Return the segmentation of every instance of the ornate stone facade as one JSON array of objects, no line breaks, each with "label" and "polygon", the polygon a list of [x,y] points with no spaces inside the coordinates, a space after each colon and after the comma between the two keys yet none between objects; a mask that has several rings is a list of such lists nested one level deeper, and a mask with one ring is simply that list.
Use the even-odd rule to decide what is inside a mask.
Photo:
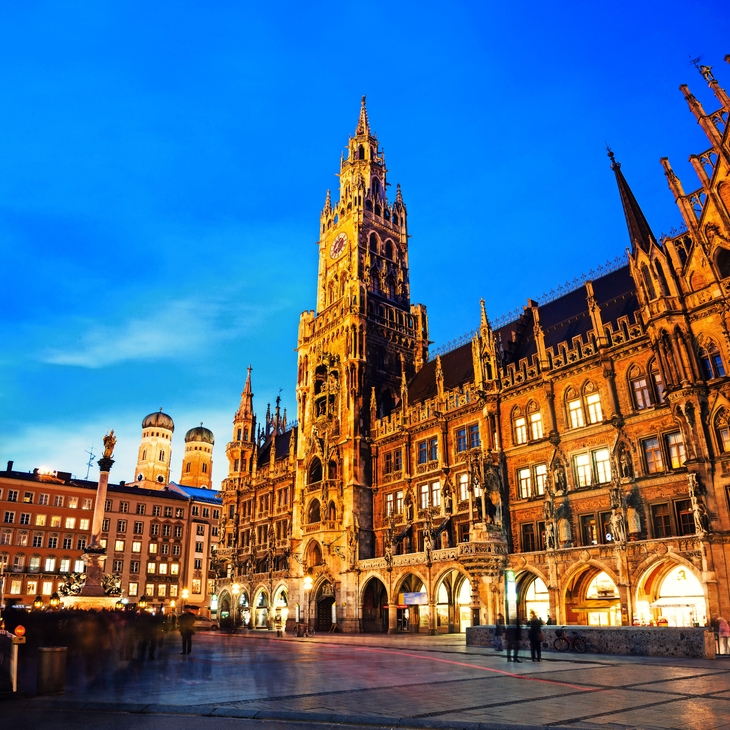
[{"label": "ornate stone facade", "polygon": [[562,623],[627,624],[652,621],[702,624],[730,611],[727,565],[730,554],[730,333],[730,146],[727,129],[730,101],[710,72],[704,74],[722,108],[709,116],[685,86],[682,91],[710,142],[710,150],[691,158],[702,188],[687,195],[665,159],[662,163],[687,229],[657,241],[610,150],[631,243],[627,261],[554,300],[541,303],[529,300],[518,318],[495,328],[482,305],[479,326],[470,342],[429,361],[426,307],[409,303],[407,214],[399,186],[392,205],[386,197],[386,165],[377,139],[370,131],[364,99],[356,132],[341,163],[339,202],[327,195],[320,222],[317,310],[301,315],[298,346],[298,429],[282,425],[278,408],[255,439],[250,372],[228,450],[230,475],[224,483],[221,555],[228,566],[220,597],[233,602],[232,584],[238,582],[239,606],[255,625],[270,625],[276,612],[349,631],[453,631],[475,622],[491,623],[504,608],[504,570],[515,570],[519,612],[535,608]]}]

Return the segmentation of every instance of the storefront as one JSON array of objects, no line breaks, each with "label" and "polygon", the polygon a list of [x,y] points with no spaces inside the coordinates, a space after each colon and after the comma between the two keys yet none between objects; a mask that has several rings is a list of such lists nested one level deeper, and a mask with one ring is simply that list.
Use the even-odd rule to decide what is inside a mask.
[{"label": "storefront", "polygon": [[670,565],[663,563],[651,569],[641,582],[636,605],[635,622],[642,625],[673,626],[679,627],[702,626],[707,624],[706,603],[704,591],[700,582],[690,569],[681,565]]}]

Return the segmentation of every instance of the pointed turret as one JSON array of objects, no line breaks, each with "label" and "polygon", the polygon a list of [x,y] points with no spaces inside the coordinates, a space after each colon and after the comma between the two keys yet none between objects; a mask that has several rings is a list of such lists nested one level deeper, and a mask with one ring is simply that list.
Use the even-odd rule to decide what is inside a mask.
[{"label": "pointed turret", "polygon": [[248,470],[250,464],[253,444],[255,439],[256,425],[256,420],[253,409],[253,395],[251,381],[252,366],[248,366],[247,371],[247,376],[239,407],[234,417],[232,440],[228,443],[226,451],[229,462],[229,478],[239,477]]},{"label": "pointed turret", "polygon": [[648,223],[621,170],[621,164],[615,160],[614,152],[608,147],[608,155],[611,161],[611,168],[615,173],[630,238],[632,255],[636,254],[638,247],[647,253],[653,244],[656,245],[656,239],[653,234]]},{"label": "pointed turret", "polygon": [[363,94],[361,102],[361,107],[357,126],[355,134],[358,136],[362,135],[366,136],[370,136],[369,124],[366,106],[366,96]]}]

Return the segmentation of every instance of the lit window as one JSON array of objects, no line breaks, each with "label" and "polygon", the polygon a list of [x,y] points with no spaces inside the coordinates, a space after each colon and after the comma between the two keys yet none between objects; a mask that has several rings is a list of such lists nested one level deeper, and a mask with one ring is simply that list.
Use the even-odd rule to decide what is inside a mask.
[{"label": "lit window", "polygon": [[717,431],[720,448],[723,453],[727,453],[730,449],[730,428],[726,425],[721,425]]},{"label": "lit window", "polygon": [[537,412],[538,413],[531,413],[529,417],[531,437],[533,440],[537,440],[543,438],[543,429],[542,422],[541,413]]},{"label": "lit window", "polygon": [[147,565],[147,573],[150,574],[154,574],[156,571],[156,565],[158,565],[154,562],[148,562]]},{"label": "lit window", "polygon": [[53,528],[57,528],[61,526],[61,516],[52,516],[51,519],[50,526]]},{"label": "lit window", "polygon": [[638,411],[649,407],[651,404],[650,394],[646,378],[642,377],[631,381],[633,391],[635,406]]},{"label": "lit window", "polygon": [[651,438],[643,441],[642,443],[646,465],[647,473],[652,474],[662,472],[664,469],[662,454],[659,439],[657,438]]},{"label": "lit window", "polygon": [[199,579],[193,579],[192,582],[192,593],[195,594],[200,594],[201,592],[201,580]]},{"label": "lit window", "polygon": [[70,572],[70,559],[66,558],[60,559],[59,568],[59,572],[66,573]]},{"label": "lit window", "polygon": [[419,488],[419,509],[426,509],[428,506],[428,484],[422,484]]},{"label": "lit window", "polygon": [[53,581],[42,581],[42,589],[41,591],[42,595],[48,596],[52,595],[53,591]]},{"label": "lit window", "polygon": [[21,589],[22,581],[18,580],[11,580],[10,591],[11,595],[21,595]]},{"label": "lit window", "polygon": [[683,467],[686,459],[685,448],[682,435],[680,432],[675,432],[666,435],[666,442],[670,465],[672,469],[677,469]]},{"label": "lit window", "polygon": [[155,587],[154,584],[150,583],[146,583],[145,586],[145,594],[150,597],[154,596],[154,591]]},{"label": "lit window", "polygon": [[605,448],[593,452],[596,480],[600,484],[611,482],[611,463],[609,450]]},{"label": "lit window", "polygon": [[77,520],[73,517],[66,517],[65,521],[64,526],[67,529],[75,529],[76,521]]},{"label": "lit window", "polygon": [[169,589],[169,593],[170,597],[175,598],[178,596],[178,586],[173,584],[174,585],[170,585]]},{"label": "lit window", "polygon": [[158,572],[162,575],[166,575],[168,571],[168,567],[167,563],[160,563],[159,566]]},{"label": "lit window", "polygon": [[93,500],[90,498],[84,498],[82,501],[82,509],[85,510],[91,510],[93,506]]},{"label": "lit window", "polygon": [[523,444],[527,442],[527,426],[525,417],[519,417],[514,420],[515,444]]},{"label": "lit window", "polygon": [[157,543],[150,543],[148,547],[148,552],[151,554],[157,554],[158,550],[158,546]]},{"label": "lit window", "polygon": [[125,548],[125,541],[123,540],[116,540],[115,542],[115,546],[114,548],[115,552],[124,552]]},{"label": "lit window", "polygon": [[56,568],[56,557],[46,557],[44,564],[44,572],[54,572]]},{"label": "lit window", "polygon": [[523,468],[518,470],[517,476],[518,474],[519,494],[520,498],[526,499],[531,496],[531,468]]},{"label": "lit window", "polygon": [[584,420],[582,404],[580,399],[574,399],[567,402],[570,424],[570,428],[576,428],[584,426]]},{"label": "lit window", "polygon": [[133,542],[132,543],[132,552],[135,553],[140,553],[141,551],[141,545],[142,545],[140,541],[135,541]]},{"label": "lit window", "polygon": [[586,487],[592,485],[591,461],[590,454],[578,454],[574,457],[574,461],[577,485],[580,487]]},{"label": "lit window", "polygon": [[158,585],[158,597],[162,597],[166,596],[167,585],[163,583]]},{"label": "lit window", "polygon": [[178,575],[179,573],[179,563],[171,563],[170,566],[170,574],[173,575]]},{"label": "lit window", "polygon": [[42,514],[36,514],[35,523],[36,526],[45,526],[46,524],[46,515]]},{"label": "lit window", "polygon": [[69,497],[68,504],[68,508],[75,509],[79,508],[78,507],[78,497]]},{"label": "lit window", "polygon": [[79,529],[84,531],[88,531],[90,528],[90,520],[87,518],[83,518],[79,520]]},{"label": "lit window", "polygon": [[593,424],[601,422],[603,419],[600,397],[599,393],[591,393],[586,396],[586,404],[589,424]]},{"label": "lit window", "polygon": [[386,495],[386,516],[390,516],[394,514],[394,493],[390,493]]},{"label": "lit window", "polygon": [[398,490],[395,494],[395,508],[396,514],[402,514],[403,510],[403,490]]},{"label": "lit window", "polygon": [[131,597],[136,597],[138,594],[138,583],[136,582],[130,582],[128,585],[128,595]]},{"label": "lit window", "polygon": [[72,572],[80,573],[84,573],[85,571],[85,565],[83,559],[76,559],[74,562],[74,571]]},{"label": "lit window", "polygon": [[539,464],[534,467],[534,471],[536,492],[537,495],[544,495],[545,493],[547,478],[547,466],[544,464]]},{"label": "lit window", "polygon": [[440,484],[439,480],[431,483],[431,507],[439,507],[441,503],[440,497],[441,495]]},{"label": "lit window", "polygon": [[468,474],[463,473],[458,475],[457,481],[458,485],[458,495],[459,501],[465,501],[469,499],[468,490]]}]

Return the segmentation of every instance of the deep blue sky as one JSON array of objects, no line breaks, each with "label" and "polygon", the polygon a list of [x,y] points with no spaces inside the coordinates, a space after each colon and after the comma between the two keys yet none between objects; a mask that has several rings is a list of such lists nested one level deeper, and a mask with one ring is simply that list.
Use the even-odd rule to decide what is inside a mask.
[{"label": "deep blue sky", "polygon": [[179,477],[184,431],[202,421],[216,433],[214,480],[225,476],[225,447],[249,362],[253,365],[255,404],[261,417],[278,391],[293,417],[298,315],[315,305],[318,221],[327,188],[336,189],[340,154],[355,127],[361,95],[366,93],[371,124],[385,149],[390,183],[400,182],[409,213],[412,296],[428,306],[432,338],[437,345],[477,326],[480,297],[494,317],[625,251],[629,239],[604,145],[610,143],[656,235],[681,223],[658,160],[668,155],[688,191],[699,186],[686,158],[709,147],[677,88],[686,82],[710,112],[718,105],[688,58],[702,54],[726,89],[730,87],[727,1],[577,3],[406,2],[390,3],[92,2],[27,2],[0,8],[0,468],[11,458],[22,471],[43,465],[85,476],[86,448],[99,454],[105,430],[114,428],[119,437],[113,478],[132,479],[143,416],[161,407],[176,420],[172,477]]}]

